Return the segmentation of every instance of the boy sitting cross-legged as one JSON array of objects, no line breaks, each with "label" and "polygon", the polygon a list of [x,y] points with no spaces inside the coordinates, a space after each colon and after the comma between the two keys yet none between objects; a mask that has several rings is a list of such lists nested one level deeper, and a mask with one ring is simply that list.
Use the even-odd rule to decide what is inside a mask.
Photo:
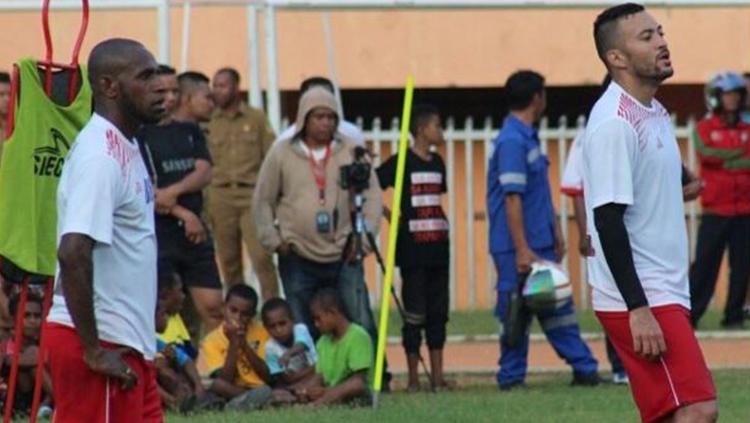
[{"label": "boy sitting cross-legged", "polygon": [[228,401],[226,408],[238,410],[249,410],[262,407],[270,400],[271,390],[266,384],[272,380],[264,360],[266,343],[269,337],[268,333],[263,326],[257,323],[254,318],[257,310],[258,296],[253,288],[241,284],[231,287],[227,292],[223,309],[224,319],[223,323],[204,338],[201,345],[199,360],[204,374],[213,379],[209,390]]},{"label": "boy sitting cross-legged", "polygon": [[322,335],[316,345],[318,356],[316,367],[316,376],[306,383],[294,388],[294,392],[299,401],[320,405],[349,402],[363,398],[369,401],[369,375],[373,365],[373,348],[371,338],[362,327],[349,321],[344,312],[343,306],[338,294],[334,289],[327,288],[319,291],[312,300],[310,305],[314,323]]},{"label": "boy sitting cross-legged", "polygon": [[272,298],[264,304],[261,313],[263,323],[271,338],[265,345],[265,358],[272,380],[271,385],[275,389],[273,397],[276,404],[292,403],[296,401],[296,397],[290,392],[293,388],[302,384],[315,376],[315,367],[317,360],[317,355],[314,342],[306,325],[302,323],[294,323],[291,307],[283,298]]}]

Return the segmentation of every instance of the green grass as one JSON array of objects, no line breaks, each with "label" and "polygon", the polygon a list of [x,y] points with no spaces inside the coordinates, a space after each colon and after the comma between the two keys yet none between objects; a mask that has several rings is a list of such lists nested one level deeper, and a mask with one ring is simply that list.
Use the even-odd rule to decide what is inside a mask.
[{"label": "green grass", "polygon": [[[572,388],[568,386],[570,376],[566,374],[537,374],[529,377],[527,389],[509,392],[500,392],[492,386],[492,378],[487,376],[462,380],[463,388],[455,392],[435,394],[426,393],[410,394],[399,392],[382,396],[379,410],[374,411],[370,408],[352,409],[343,407],[317,410],[301,407],[244,414],[221,413],[188,417],[170,415],[167,421],[171,423],[224,423],[244,421],[254,421],[266,423],[374,423],[393,422],[402,423],[421,422],[440,423],[469,422],[473,423],[522,422],[536,423],[545,422],[565,423],[636,422],[638,417],[627,387],[608,385],[592,388]],[[750,387],[750,370],[737,371],[719,371],[714,373],[720,399],[721,422],[748,422],[749,408],[747,400],[747,393]]]},{"label": "green grass", "polygon": [[[457,311],[451,312],[447,330],[449,335],[466,335],[470,336],[483,335],[492,335],[498,333],[498,323],[491,310]],[[600,333],[602,329],[592,310],[578,312],[579,324],[583,332]],[[721,315],[720,311],[709,310],[701,321],[699,330],[721,330],[720,325]],[[396,310],[391,310],[388,330],[389,336],[400,336],[401,326],[401,320]],[[535,319],[531,331],[536,334],[541,332],[538,323]],[[376,310],[376,319],[380,317]]]}]

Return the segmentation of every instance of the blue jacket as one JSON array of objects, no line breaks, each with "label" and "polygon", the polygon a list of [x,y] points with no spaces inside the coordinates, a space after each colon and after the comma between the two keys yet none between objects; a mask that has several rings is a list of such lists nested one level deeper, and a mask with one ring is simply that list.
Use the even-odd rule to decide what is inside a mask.
[{"label": "blue jacket", "polygon": [[554,246],[554,213],[548,177],[549,160],[541,151],[537,131],[510,114],[505,120],[502,128],[494,143],[494,152],[488,164],[487,199],[490,233],[489,237],[491,253],[511,253],[515,251],[506,216],[505,197],[508,193],[519,193],[522,199],[525,235],[530,248],[537,250]]}]

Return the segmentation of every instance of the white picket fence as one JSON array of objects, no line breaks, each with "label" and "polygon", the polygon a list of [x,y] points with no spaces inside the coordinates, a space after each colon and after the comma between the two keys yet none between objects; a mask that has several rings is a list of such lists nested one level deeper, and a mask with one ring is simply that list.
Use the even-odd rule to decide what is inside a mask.
[{"label": "white picket fence", "polygon": [[[461,293],[466,299],[462,308],[476,309],[478,289],[487,289],[489,298],[494,298],[496,276],[487,245],[478,245],[475,241],[475,197],[481,197],[483,205],[485,193],[476,188],[473,169],[479,165],[483,170],[482,175],[486,175],[486,165],[492,153],[492,142],[500,129],[488,118],[479,126],[470,117],[459,127],[451,117],[445,121],[445,155],[448,183],[448,218],[453,229],[462,218],[464,222],[467,251],[459,256],[466,258],[465,272],[458,274],[456,236],[455,230],[451,238],[451,269],[450,282],[451,308],[455,310],[459,278],[467,280],[461,287],[469,291]],[[585,124],[585,117],[581,116],[571,126],[566,118],[561,118],[553,128],[545,118],[541,121],[539,132],[542,150],[546,155],[552,148],[558,150],[555,158],[561,164],[557,167],[561,179],[568,150],[572,141]],[[379,164],[383,156],[384,146],[390,145],[390,151],[396,151],[399,135],[399,120],[394,118],[387,126],[378,118],[374,119],[371,125],[364,125],[361,117],[356,123],[361,127],[372,128],[364,131],[369,147],[376,154],[375,165]],[[689,169],[695,170],[696,160],[692,139],[695,122],[691,119],[686,126],[676,126],[675,131],[680,144],[687,142],[687,154],[683,160]],[[698,208],[695,201],[686,206],[691,256],[694,250]],[[558,189],[552,194],[560,197],[558,213],[565,237],[569,240],[567,223],[572,215],[568,202]],[[464,150],[465,185],[463,190],[457,189],[455,173],[457,168],[456,149],[459,144]],[[577,304],[582,308],[589,308],[589,289],[578,289]],[[372,300],[379,304],[382,275],[379,269],[376,273],[376,289],[371,290]],[[487,255],[488,264],[480,276],[474,258],[481,254]],[[478,148],[483,150],[484,163],[475,163],[474,152]],[[457,214],[458,201],[466,205],[462,215]],[[581,262],[581,282],[585,281],[585,265]],[[569,254],[563,264],[567,270],[571,259]],[[568,245],[568,251],[572,251],[576,246]],[[480,212],[486,212],[483,206]],[[482,277],[485,283],[479,283]]]}]

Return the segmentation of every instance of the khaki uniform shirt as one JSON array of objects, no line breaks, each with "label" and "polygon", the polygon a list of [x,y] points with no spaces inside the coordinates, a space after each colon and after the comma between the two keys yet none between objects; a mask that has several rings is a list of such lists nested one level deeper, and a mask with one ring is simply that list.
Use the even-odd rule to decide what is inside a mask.
[{"label": "khaki uniform shirt", "polygon": [[238,111],[230,112],[218,109],[206,127],[208,134],[208,143],[213,162],[213,173],[211,187],[254,187],[263,161],[275,139],[275,135],[263,111],[250,107],[242,102]]}]

